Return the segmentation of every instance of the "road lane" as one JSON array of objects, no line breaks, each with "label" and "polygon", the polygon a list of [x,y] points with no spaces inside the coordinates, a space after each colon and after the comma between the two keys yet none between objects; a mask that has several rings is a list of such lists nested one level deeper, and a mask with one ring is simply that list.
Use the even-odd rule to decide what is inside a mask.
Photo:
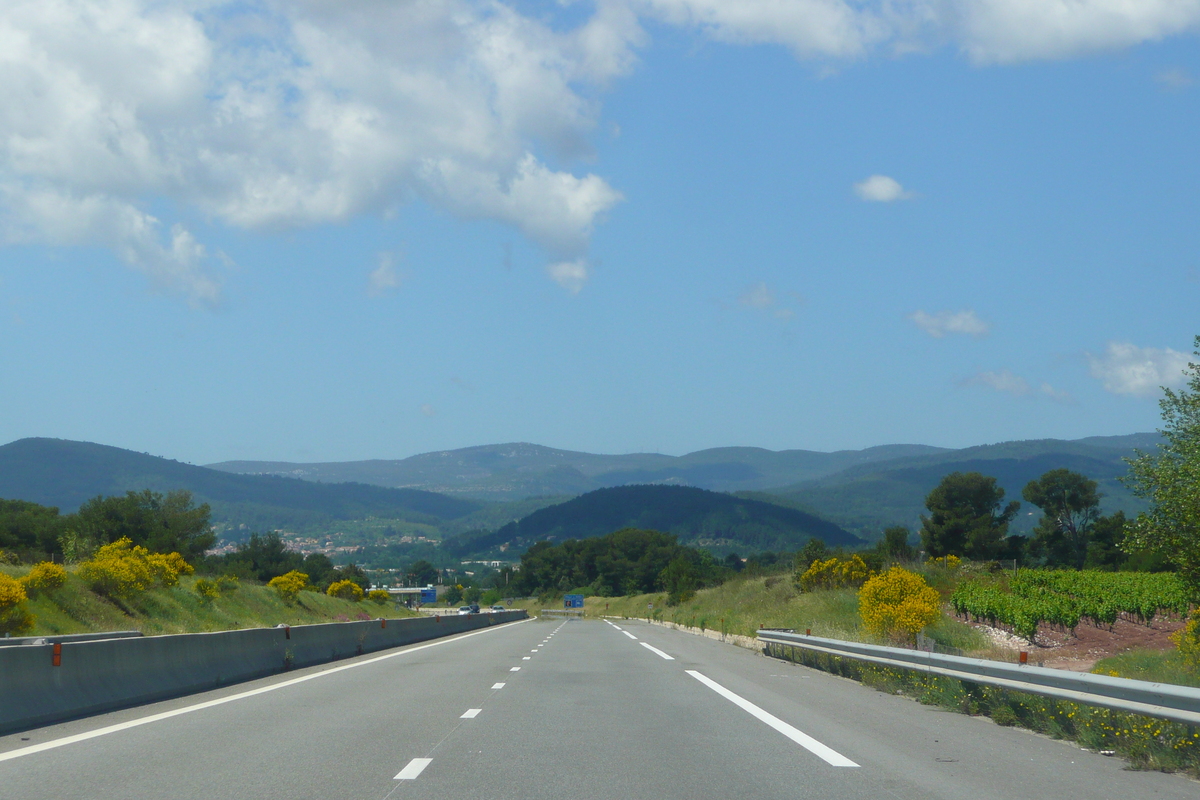
[{"label": "road lane", "polygon": [[1082,752],[1075,746],[928,707],[820,673],[707,639],[641,623],[543,619],[488,629],[485,633],[330,665],[189,698],[50,727],[0,739],[0,757],[20,747],[315,675],[319,677],[63,747],[0,762],[0,800],[191,798],[430,798],[715,798],[752,794],[757,798],[981,798],[1043,797],[1195,799],[1199,785],[1175,776],[1124,771],[1121,762]]}]

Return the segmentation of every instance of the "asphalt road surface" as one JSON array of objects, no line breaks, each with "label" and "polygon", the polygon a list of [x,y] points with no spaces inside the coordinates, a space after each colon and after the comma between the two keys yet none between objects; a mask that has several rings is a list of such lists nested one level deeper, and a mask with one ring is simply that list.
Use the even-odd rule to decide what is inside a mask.
[{"label": "asphalt road surface", "polygon": [[1200,797],[1200,783],[1176,776],[1126,770],[1123,761],[1081,751],[1078,746],[923,705],[709,639],[635,622],[538,618],[281,675],[216,691],[0,737],[0,797],[4,800],[244,798],[248,800],[463,798],[619,800],[623,798],[883,798],[969,800],[1040,798],[1133,800]]}]

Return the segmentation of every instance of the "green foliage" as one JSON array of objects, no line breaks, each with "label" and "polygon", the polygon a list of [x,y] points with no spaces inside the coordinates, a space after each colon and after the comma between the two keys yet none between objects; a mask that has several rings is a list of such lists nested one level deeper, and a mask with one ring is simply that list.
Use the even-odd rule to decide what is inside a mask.
[{"label": "green foliage", "polygon": [[596,490],[560,504],[544,508],[488,534],[456,537],[445,542],[446,549],[457,555],[487,551],[508,543],[595,538],[626,528],[669,532],[688,544],[708,543],[710,547],[734,547],[750,551],[792,550],[814,536],[834,544],[854,545],[862,543],[857,538],[830,522],[798,509],[691,487],[656,485],[628,485]]},{"label": "green foliage", "polygon": [[688,601],[693,597],[699,580],[696,570],[685,555],[679,554],[671,560],[661,574],[659,579],[662,586],[667,592],[667,604],[672,607]]},{"label": "green foliage", "polygon": [[996,479],[977,472],[955,472],[946,476],[936,488],[927,496],[925,504],[931,515],[921,517],[923,525],[921,535],[926,552],[931,556],[956,555],[981,560],[996,558],[1002,550],[1007,527],[1019,508],[1019,503],[1014,501],[1001,508],[1006,491],[997,485]]},{"label": "green foliage", "polygon": [[1100,517],[1098,484],[1081,474],[1062,468],[1047,472],[1024,487],[1022,494],[1024,500],[1041,509],[1043,515],[1034,531],[1033,546],[1046,553],[1048,565],[1081,568],[1086,564],[1093,526]]},{"label": "green foliage", "polygon": [[449,605],[453,606],[458,604],[462,601],[463,597],[462,589],[456,585],[448,586],[441,599]]},{"label": "green foliage", "polygon": [[[1127,482],[1137,495],[1151,501],[1151,509],[1137,517],[1127,534],[1123,546],[1128,553],[1145,550],[1159,553],[1176,566],[1193,599],[1200,602],[1200,363],[1189,363],[1188,388],[1177,392],[1166,388],[1160,406],[1164,426],[1161,432],[1164,438],[1156,454],[1141,453],[1129,462],[1130,474]],[[1200,334],[1195,339],[1195,354],[1200,362]]]},{"label": "green foliage", "polygon": [[483,590],[476,586],[467,586],[462,593],[462,601],[469,604],[474,604],[479,602],[483,594]]},{"label": "green foliage", "polygon": [[312,584],[325,589],[336,577],[336,570],[329,558],[323,554],[317,553],[306,555],[288,550],[280,537],[275,532],[263,535],[255,533],[234,552],[226,555],[204,558],[197,564],[201,571],[211,575],[218,574],[228,574],[265,582],[294,570],[309,574]]},{"label": "green foliage", "polygon": [[805,543],[805,544],[797,554],[794,564],[795,568],[798,573],[802,573],[810,567],[814,562],[826,559],[828,555],[828,549],[825,542],[820,539],[814,538]]},{"label": "green foliage", "polygon": [[45,506],[22,500],[0,500],[0,549],[12,552],[31,552],[48,553],[57,552],[57,542],[64,529],[66,518],[60,516],[58,508]]},{"label": "green foliage", "polygon": [[915,555],[914,549],[908,544],[911,532],[906,526],[891,526],[884,529],[882,537],[876,548],[877,552],[887,561],[908,561],[913,559]]},{"label": "green foliage", "polygon": [[224,594],[233,592],[238,590],[240,586],[240,581],[238,577],[234,575],[222,575],[216,579],[215,583],[219,591]]},{"label": "green foliage", "polygon": [[424,586],[432,584],[436,582],[438,575],[438,571],[428,560],[420,559],[411,564],[405,572],[405,578],[408,585],[413,586]]},{"label": "green foliage", "polygon": [[1188,598],[1183,583],[1174,574],[1122,573],[1093,571],[1021,569],[1010,582],[1007,591],[999,581],[965,580],[955,590],[950,601],[956,612],[994,625],[1007,625],[1017,634],[1032,642],[1040,624],[1048,623],[1072,632],[1083,619],[1097,625],[1111,626],[1120,615],[1147,624],[1158,614],[1164,611],[1181,614],[1188,610]]},{"label": "green foliage", "polygon": [[165,495],[147,489],[140,492],[129,491],[123,496],[98,496],[80,506],[74,522],[80,536],[100,544],[112,543],[124,538],[153,552],[163,553],[178,552],[186,558],[198,558],[215,543],[216,537],[210,528],[210,508],[207,503],[194,507],[191,492],[184,490],[172,491]]},{"label": "green foliage", "polygon": [[60,565],[50,562],[41,562],[32,567],[29,573],[19,580],[31,597],[43,592],[52,591],[61,587],[67,582],[67,574],[65,569]]},{"label": "green foliage", "polygon": [[386,605],[390,600],[390,595],[386,590],[376,589],[368,592],[367,599],[379,605]]},{"label": "green foliage", "polygon": [[579,541],[571,539],[558,546],[543,541],[534,545],[522,556],[521,569],[514,581],[514,593],[527,596],[547,592],[564,592],[576,587],[589,587],[589,593],[604,596],[628,595],[654,591],[664,587],[664,574],[669,564],[679,556],[688,561],[691,579],[677,571],[671,574],[686,582],[693,580],[696,587],[720,582],[727,573],[708,552],[680,546],[673,535],[651,530],[623,529],[605,536]]}]

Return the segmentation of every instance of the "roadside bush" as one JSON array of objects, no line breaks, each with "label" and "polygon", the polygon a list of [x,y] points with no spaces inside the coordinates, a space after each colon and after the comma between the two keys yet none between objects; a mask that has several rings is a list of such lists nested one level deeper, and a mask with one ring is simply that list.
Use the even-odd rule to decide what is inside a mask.
[{"label": "roadside bush", "polygon": [[299,592],[306,588],[309,576],[305,573],[296,570],[292,570],[286,574],[272,578],[267,585],[274,589],[284,602],[290,604],[295,602]]},{"label": "roadside bush", "polygon": [[950,569],[956,569],[962,567],[962,559],[958,556],[952,554],[938,557],[931,556],[927,558],[925,563],[930,566],[938,566]]},{"label": "roadside bush", "polygon": [[80,565],[78,573],[94,592],[113,598],[131,599],[155,586],[171,587],[177,584],[180,574],[191,574],[194,570],[179,553],[156,554],[124,537],[117,541],[98,548],[92,558]]},{"label": "roadside bush", "polygon": [[100,547],[91,559],[82,563],[78,570],[78,574],[94,592],[112,598],[130,599],[146,591],[155,583],[155,572],[148,559],[149,553],[144,547],[134,546],[129,538],[122,538],[116,542]]},{"label": "roadside bush", "polygon": [[20,565],[21,561],[20,557],[15,552],[0,550],[0,564],[15,565]]},{"label": "roadside bush", "polygon": [[230,593],[237,590],[240,586],[239,578],[234,575],[222,575],[216,579],[216,585],[219,591],[223,593]]},{"label": "roadside bush", "polygon": [[854,555],[846,559],[835,557],[825,560],[815,560],[799,577],[799,585],[804,592],[819,589],[852,588],[862,586],[871,574],[866,564],[860,556]]},{"label": "roadside bush", "polygon": [[1200,671],[1200,608],[1192,613],[1184,628],[1172,634],[1170,638],[1176,645],[1188,668],[1194,671]]},{"label": "roadside bush", "polygon": [[36,618],[25,609],[24,603],[27,598],[27,592],[21,582],[4,573],[0,573],[0,634],[20,634],[26,632],[32,628]]},{"label": "roadside bush", "polygon": [[193,589],[202,600],[210,601],[219,597],[221,593],[220,589],[217,583],[211,580],[204,578],[200,578],[193,584]]},{"label": "roadside bush", "polygon": [[866,629],[874,634],[913,641],[918,633],[941,617],[940,596],[921,576],[900,567],[895,567],[866,581],[859,593],[860,616]]},{"label": "roadside bush", "polygon": [[341,580],[331,584],[326,591],[327,596],[358,602],[363,601],[364,594],[363,590],[356,582],[349,580]]},{"label": "roadside bush", "polygon": [[376,589],[369,592],[367,596],[370,600],[378,604],[383,605],[389,602],[390,598],[390,594],[385,590]]},{"label": "roadside bush", "polygon": [[51,591],[61,587],[66,583],[67,577],[66,570],[60,565],[50,562],[42,562],[35,565],[20,581],[29,595],[34,596],[40,592]]}]

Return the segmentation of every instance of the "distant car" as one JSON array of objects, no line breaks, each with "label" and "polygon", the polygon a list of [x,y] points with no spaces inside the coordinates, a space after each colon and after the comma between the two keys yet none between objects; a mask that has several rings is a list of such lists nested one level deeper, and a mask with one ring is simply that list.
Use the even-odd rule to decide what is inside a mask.
[{"label": "distant car", "polygon": [[463,606],[458,609],[458,615],[468,615],[473,613],[471,606]]},{"label": "distant car", "polygon": [[493,605],[490,609],[491,612],[502,612],[507,610],[505,606],[501,605]]},{"label": "distant car", "polygon": [[480,605],[473,603],[468,606],[470,610],[469,614],[470,613],[481,613]]}]

